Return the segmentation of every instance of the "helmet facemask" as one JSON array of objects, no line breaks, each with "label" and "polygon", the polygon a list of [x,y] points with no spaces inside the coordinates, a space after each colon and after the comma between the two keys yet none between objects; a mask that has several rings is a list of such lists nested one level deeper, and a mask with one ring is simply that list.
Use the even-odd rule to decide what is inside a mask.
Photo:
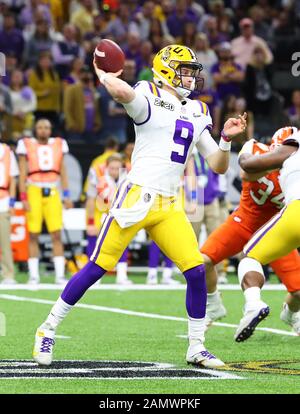
[{"label": "helmet facemask", "polygon": [[[173,81],[173,85],[176,90],[180,95],[185,97],[189,96],[191,92],[200,93],[203,87],[204,83],[204,79],[200,75],[201,71],[203,70],[203,66],[197,62],[190,62],[170,61],[169,67],[174,70],[175,74]],[[184,80],[186,77],[193,78],[193,80],[190,85],[190,87],[186,86]]]}]

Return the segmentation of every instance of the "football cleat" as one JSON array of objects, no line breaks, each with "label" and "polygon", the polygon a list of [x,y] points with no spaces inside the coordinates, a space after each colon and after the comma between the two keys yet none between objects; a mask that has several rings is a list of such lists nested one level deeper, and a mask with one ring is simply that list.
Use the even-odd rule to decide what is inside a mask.
[{"label": "football cleat", "polygon": [[179,285],[181,284],[180,281],[176,280],[172,278],[166,278],[168,279],[163,279],[161,280],[161,284],[168,285]]},{"label": "football cleat", "polygon": [[283,308],[283,309],[280,314],[280,319],[287,324],[291,326],[298,336],[300,336],[300,311],[296,312],[291,312],[288,307],[287,303],[284,303]]},{"label": "football cleat", "polygon": [[48,366],[52,364],[53,351],[53,347],[55,343],[55,330],[45,329],[39,327],[36,332],[35,339],[33,354],[33,359],[40,365]]},{"label": "football cleat", "polygon": [[261,301],[256,309],[245,312],[243,317],[240,321],[239,325],[234,336],[235,342],[241,342],[247,340],[254,332],[257,325],[262,321],[269,315],[270,309],[267,304]]},{"label": "football cleat", "polygon": [[63,277],[61,278],[59,278],[55,280],[55,284],[56,284],[64,286],[68,283],[68,279],[67,279]]},{"label": "football cleat", "polygon": [[148,275],[146,280],[146,284],[149,285],[157,285],[158,283],[158,279],[157,275],[155,276],[150,276]]},{"label": "football cleat", "polygon": [[208,351],[206,349],[203,345],[199,340],[199,343],[194,345],[190,345],[187,352],[186,356],[186,360],[189,365],[193,365],[199,367],[212,368],[217,368],[225,366],[225,363],[216,357]]},{"label": "football cleat", "polygon": [[133,283],[130,279],[126,278],[121,278],[123,279],[116,280],[116,284],[121,285],[132,285]]}]

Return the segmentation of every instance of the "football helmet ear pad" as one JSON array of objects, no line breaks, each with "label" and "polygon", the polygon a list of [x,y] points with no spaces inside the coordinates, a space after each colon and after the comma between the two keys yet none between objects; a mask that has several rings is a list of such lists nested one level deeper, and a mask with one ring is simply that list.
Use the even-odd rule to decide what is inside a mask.
[{"label": "football helmet ear pad", "polygon": [[[154,81],[158,86],[167,85],[176,90],[179,95],[183,97],[188,97],[192,91],[199,93],[203,88],[204,80],[199,73],[203,70],[203,66],[198,62],[195,54],[190,48],[179,45],[169,45],[159,51],[155,56],[153,60],[153,65],[152,69],[154,77]],[[192,77],[193,81],[190,88],[184,87],[183,78],[186,76]],[[190,69],[187,71],[183,69]]]}]

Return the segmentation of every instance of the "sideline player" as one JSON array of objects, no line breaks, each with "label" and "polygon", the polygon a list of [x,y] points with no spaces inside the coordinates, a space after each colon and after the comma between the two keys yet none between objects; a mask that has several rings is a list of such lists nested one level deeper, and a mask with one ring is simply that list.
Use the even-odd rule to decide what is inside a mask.
[{"label": "sideline player", "polygon": [[[279,171],[273,171],[266,175],[261,174],[248,174],[241,170],[241,175],[243,182],[240,205],[217,230],[213,232],[203,245],[200,250],[205,258],[208,295],[206,320],[208,325],[226,315],[226,311],[224,307],[219,293],[217,289],[217,275],[214,266],[215,265],[226,258],[232,257],[242,251],[245,245],[257,230],[279,211],[284,205],[284,197],[278,179],[279,175]],[[296,292],[300,290],[300,257],[296,249],[294,251],[283,257],[269,264],[285,285],[290,293],[287,300]],[[282,144],[283,140],[290,135],[292,131],[296,132],[298,128],[292,127],[280,128],[273,136],[270,146],[251,140],[245,143],[240,153],[247,152],[253,154],[264,154]]]},{"label": "sideline player", "polygon": [[209,131],[212,121],[208,111],[204,111],[201,103],[190,100],[188,97],[193,90],[199,90],[203,84],[200,74],[202,67],[191,49],[180,45],[170,45],[159,51],[155,56],[153,62],[154,83],[143,81],[137,83],[134,88],[117,77],[121,71],[115,74],[102,72],[93,64],[100,81],[116,101],[122,103],[135,124],[136,141],[132,157],[132,168],[126,179],[119,187],[109,213],[101,229],[96,246],[89,263],[70,280],[45,321],[37,330],[33,358],[41,365],[51,365],[55,333],[56,328],[87,290],[92,285],[116,264],[124,250],[138,231],[144,228],[161,249],[180,269],[187,281],[186,304],[188,319],[189,346],[186,357],[187,362],[212,368],[225,364],[205,349],[204,340],[206,296],[205,269],[194,232],[181,206],[177,202],[176,197],[181,178],[188,158],[195,145],[208,162],[211,168],[218,173],[225,173],[228,168],[231,138],[244,130],[246,126],[246,114],[226,121],[218,147]]},{"label": "sideline player", "polygon": [[[96,165],[90,168],[87,180],[87,201],[86,205],[87,217],[87,232],[88,240],[87,253],[89,257],[91,256],[96,244],[97,235],[105,218],[109,211],[113,197],[119,183],[126,174],[122,174],[122,169],[124,169],[123,157],[120,153],[115,153],[106,160],[105,165]],[[116,266],[116,283],[124,285],[132,284],[132,282],[127,275],[127,259],[128,253],[126,248],[125,250]]]},{"label": "sideline player", "polygon": [[[300,207],[300,132],[291,131],[290,136],[284,140],[281,146],[274,150],[259,156],[250,154],[246,151],[240,155],[239,162],[242,169],[248,173],[261,173],[280,168],[279,182],[285,198],[285,207],[256,232],[243,249],[246,257],[241,260],[238,269],[239,280],[244,291],[245,301],[245,311],[236,332],[236,340],[240,342],[250,338],[257,325],[269,314],[269,308],[261,299],[261,289],[264,283],[264,275],[262,265],[270,263],[298,248],[300,244],[300,223],[299,219]],[[290,293],[280,316],[282,320],[293,327],[299,335],[300,315],[300,290]]]},{"label": "sideline player", "polygon": [[41,119],[36,122],[35,129],[36,137],[19,139],[16,151],[19,157],[20,178],[19,183],[20,198],[27,213],[26,215],[30,238],[29,243],[29,258],[28,262],[29,272],[29,283],[36,284],[40,282],[39,267],[39,254],[38,237],[42,230],[42,226],[44,219],[53,244],[53,259],[55,271],[55,282],[59,284],[63,284],[67,281],[64,277],[65,271],[65,262],[63,245],[61,239],[61,231],[63,227],[62,214],[62,205],[58,185],[60,180],[63,189],[64,207],[68,208],[72,207],[72,203],[70,199],[67,176],[64,164],[64,155],[69,151],[67,143],[64,139],[57,137],[51,137],[51,124],[49,120],[45,119]]},{"label": "sideline player", "polygon": [[3,284],[15,284],[13,259],[11,245],[11,216],[13,213],[14,206],[16,199],[16,177],[20,174],[15,156],[8,145],[0,142],[0,234],[1,264],[3,280],[0,282]]}]

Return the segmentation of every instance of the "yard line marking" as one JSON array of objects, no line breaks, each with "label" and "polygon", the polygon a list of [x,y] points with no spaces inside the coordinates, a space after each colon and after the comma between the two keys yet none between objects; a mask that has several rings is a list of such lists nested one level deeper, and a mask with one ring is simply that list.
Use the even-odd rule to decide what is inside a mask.
[{"label": "yard line marking", "polygon": [[[89,290],[100,290],[107,291],[105,290],[118,291],[186,291],[186,284],[184,283],[180,285],[149,285],[143,284],[123,285],[125,286],[114,284],[100,284],[96,283],[95,285],[91,286]],[[41,284],[32,286],[27,284],[7,285],[0,285],[0,291],[16,291],[21,290],[32,291],[36,292],[37,291],[49,290],[62,291],[64,286],[55,284],[41,283]],[[241,289],[239,284],[228,284],[226,285],[218,285],[218,290],[225,291],[240,291]],[[285,286],[281,284],[271,285],[266,285],[262,286],[264,291],[286,291]]]},{"label": "yard line marking", "polygon": [[[184,322],[187,322],[187,318],[172,316],[149,313],[128,310],[117,308],[95,305],[85,304],[79,303],[75,305],[76,308],[80,308],[113,313],[142,317],[154,319],[168,320]],[[25,302],[54,305],[56,301],[49,300],[36,298],[24,297],[4,294],[0,294],[0,299],[3,299],[17,301]],[[292,336],[298,336],[295,332],[288,331],[272,328],[265,328],[259,327],[255,329],[258,330],[268,332],[281,335]],[[220,322],[215,322],[211,325],[230,328],[236,328],[239,326],[235,324],[224,323]]]}]

